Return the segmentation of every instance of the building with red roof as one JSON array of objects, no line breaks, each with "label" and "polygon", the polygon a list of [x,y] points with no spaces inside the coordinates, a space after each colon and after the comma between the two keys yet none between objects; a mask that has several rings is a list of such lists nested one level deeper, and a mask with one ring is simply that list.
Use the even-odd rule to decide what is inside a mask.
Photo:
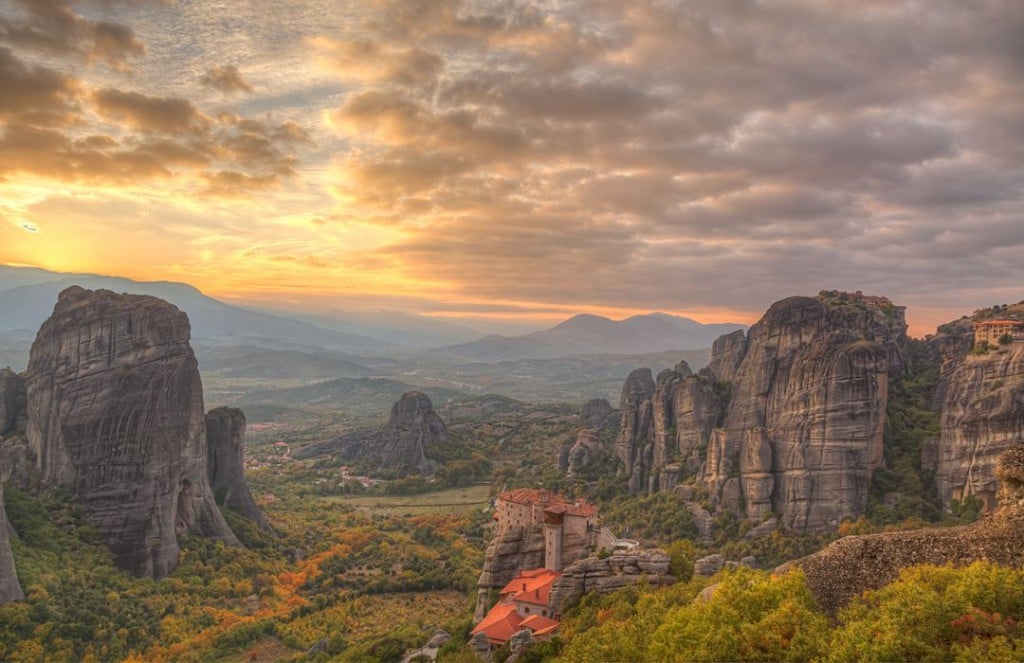
[{"label": "building with red roof", "polygon": [[549,604],[551,591],[555,580],[560,576],[559,572],[541,568],[523,571],[501,589],[499,601],[473,629],[471,634],[483,633],[491,646],[500,646],[509,641],[513,634],[525,628],[530,630],[536,638],[542,638],[551,634],[560,626],[560,622],[550,617],[553,613]]},{"label": "building with red roof", "polygon": [[502,493],[497,499],[494,517],[497,522],[496,537],[536,528],[542,528],[545,545],[544,567],[559,572],[563,566],[587,555],[594,546],[598,532],[598,511],[593,505],[581,500],[572,501],[565,497],[547,489],[520,488]]}]

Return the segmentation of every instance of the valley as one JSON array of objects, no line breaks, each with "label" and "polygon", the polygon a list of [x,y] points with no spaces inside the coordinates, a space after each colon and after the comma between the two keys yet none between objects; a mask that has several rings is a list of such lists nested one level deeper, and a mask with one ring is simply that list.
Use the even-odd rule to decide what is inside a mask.
[{"label": "valley", "polygon": [[[1000,508],[996,459],[1015,446],[1022,413],[1017,406],[1024,345],[1011,341],[978,351],[971,320],[956,322],[925,341],[906,338],[900,314],[888,300],[825,292],[777,303],[749,333],[726,333],[708,350],[460,363],[436,357],[379,358],[319,349],[272,350],[251,346],[197,346],[195,369],[201,382],[211,460],[209,486],[225,520],[202,515],[203,498],[178,484],[199,506],[177,507],[176,548],[135,557],[137,549],[111,546],[110,504],[45,487],[63,472],[59,453],[51,470],[18,477],[13,471],[49,442],[24,444],[25,411],[16,373],[5,373],[5,501],[17,593],[0,610],[1,657],[18,662],[40,656],[89,660],[398,660],[443,631],[431,653],[443,661],[475,661],[473,628],[515,573],[555,562],[535,557],[541,529],[502,533],[493,513],[507,496],[542,489],[591,505],[600,522],[566,560],[549,606],[561,625],[553,639],[541,634],[525,649],[540,660],[614,657],[619,646],[660,658],[666,645],[630,643],[632,624],[653,600],[665,624],[698,593],[748,576],[757,590],[806,596],[800,619],[814,621],[856,597],[826,598],[816,593],[833,586],[829,543],[868,533],[892,538],[890,557],[918,564],[898,550],[902,540],[946,540],[919,528],[961,526]],[[167,317],[158,299],[96,294],[79,289],[61,296],[71,321],[91,297],[114,309],[130,301],[141,313],[117,312],[143,329],[156,328],[136,315]],[[989,435],[972,441],[972,470],[965,476],[954,462],[962,420],[981,418]],[[815,459],[840,442],[847,465],[780,465],[757,454]],[[126,364],[109,375],[138,381],[131,353],[164,347],[155,335],[145,342],[118,342]],[[784,563],[808,564],[807,577],[775,589],[764,573]],[[34,383],[45,348],[67,346],[37,343],[29,370],[29,420],[44,406]],[[62,389],[114,390],[101,369],[91,387],[73,372]],[[616,611],[622,628],[607,642],[594,613]],[[815,625],[813,658],[842,631]],[[949,559],[965,566],[982,557],[968,545]],[[62,322],[50,334],[80,323],[105,339],[96,322]],[[794,491],[792,476],[810,477],[811,492]],[[629,575],[639,560],[662,575]],[[792,435],[806,450],[798,457],[783,446]],[[609,536],[638,551],[610,553]],[[56,417],[92,420],[86,411],[70,409]],[[501,657],[501,639],[482,647]],[[71,630],[45,628],[55,622],[79,625]],[[177,356],[175,340],[166,342],[167,358]],[[828,407],[816,414],[813,399],[825,399]],[[770,348],[775,369],[762,368]]]}]

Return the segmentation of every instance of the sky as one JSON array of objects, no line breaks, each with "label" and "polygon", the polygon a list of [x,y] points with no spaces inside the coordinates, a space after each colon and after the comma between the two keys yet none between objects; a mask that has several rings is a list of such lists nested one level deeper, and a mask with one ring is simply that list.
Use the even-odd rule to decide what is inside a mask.
[{"label": "sky", "polygon": [[436,0],[176,0],[0,0],[0,263],[186,282],[223,299],[279,308],[400,310],[460,320],[557,321],[579,311],[618,317],[655,310],[705,321],[754,322],[775,299],[827,289],[863,290],[903,304],[917,336],[976,308],[1024,300],[1024,3],[1019,0],[750,0],[467,2]]}]

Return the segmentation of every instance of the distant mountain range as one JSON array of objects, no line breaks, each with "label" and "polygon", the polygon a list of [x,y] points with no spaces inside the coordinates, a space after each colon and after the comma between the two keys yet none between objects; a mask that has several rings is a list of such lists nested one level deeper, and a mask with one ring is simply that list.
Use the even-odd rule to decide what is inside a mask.
[{"label": "distant mountain range", "polygon": [[[229,305],[207,296],[188,284],[172,282],[141,282],[123,278],[84,274],[69,275],[31,269],[25,274],[22,268],[0,267],[0,330],[37,330],[52,312],[59,293],[74,284],[90,289],[101,289],[157,296],[173,304],[188,314],[194,339],[210,342],[278,347],[284,344],[295,344],[313,347],[353,351],[375,350],[381,347],[380,343],[371,338],[325,329],[303,321],[271,315]],[[48,274],[51,280],[41,281]]]},{"label": "distant mountain range", "polygon": [[[0,266],[0,363],[23,368],[31,338],[52,311],[60,292],[71,285],[156,296],[171,302],[188,314],[204,371],[215,371],[226,377],[360,377],[372,374],[360,357],[425,351],[439,356],[481,361],[555,358],[598,354],[625,355],[708,348],[719,335],[744,327],[738,324],[702,324],[690,319],[658,313],[636,316],[620,321],[592,315],[578,315],[550,329],[517,336],[483,336],[470,327],[404,312],[291,312],[278,314],[225,304],[182,282],[145,282],[101,275],[56,273],[41,269]],[[232,348],[231,352],[214,352],[217,347]],[[274,355],[258,356],[261,351],[274,350]]]},{"label": "distant mountain range", "polygon": [[469,343],[447,346],[436,351],[451,356],[481,360],[510,360],[526,358],[547,358],[599,354],[621,355],[660,352],[672,350],[695,350],[709,347],[718,336],[746,327],[735,323],[703,324],[688,318],[659,313],[635,316],[619,321],[614,321],[604,317],[584,314],[578,315],[550,329],[519,336],[491,335]]}]

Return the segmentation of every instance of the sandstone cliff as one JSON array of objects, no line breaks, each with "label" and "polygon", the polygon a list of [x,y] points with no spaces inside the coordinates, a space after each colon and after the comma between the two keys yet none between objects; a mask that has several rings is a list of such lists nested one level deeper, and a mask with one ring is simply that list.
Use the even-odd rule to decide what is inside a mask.
[{"label": "sandstone cliff", "polygon": [[906,342],[903,309],[883,298],[825,291],[817,297],[793,297],[776,303],[748,333],[734,332],[716,340],[709,368],[694,376],[685,363],[661,373],[655,381],[647,368],[632,372],[622,389],[621,426],[615,448],[632,492],[673,490],[679,482],[694,478],[708,491],[713,505],[758,522],[780,514],[782,526],[800,533],[826,530],[865,510],[871,474],[881,461],[889,380],[905,373],[904,347]]},{"label": "sandstone cliff", "polygon": [[255,523],[263,530],[270,530],[269,526],[262,512],[251,495],[244,473],[244,440],[246,421],[243,411],[237,408],[221,407],[206,413],[205,420],[207,443],[207,468],[210,485],[218,504],[234,510]]},{"label": "sandstone cliff", "polygon": [[25,379],[8,368],[0,369],[0,437],[7,435],[14,430],[19,421],[24,415],[26,395]]},{"label": "sandstone cliff", "polygon": [[953,499],[962,500],[972,495],[980,499],[987,510],[995,505],[999,483],[996,473],[996,465],[1000,454],[1024,439],[1024,342],[1018,341],[980,355],[958,352],[944,363],[939,389],[942,409],[940,435],[934,451],[934,465],[939,496],[947,509]]},{"label": "sandstone cliff", "polygon": [[379,452],[382,470],[413,470],[423,472],[427,467],[425,449],[431,445],[444,443],[448,438],[448,432],[444,421],[436,412],[430,399],[426,394],[416,391],[404,393],[392,407],[389,420],[382,431]]},{"label": "sandstone cliff", "polygon": [[201,382],[189,340],[190,328],[186,314],[161,299],[73,287],[62,292],[51,317],[43,324],[31,349],[28,373],[28,438],[45,486],[66,488],[110,547],[119,566],[139,576],[164,577],[178,564],[178,534],[191,530],[235,545],[239,544],[217,508],[207,478],[207,455]]},{"label": "sandstone cliff", "polygon": [[4,500],[4,482],[0,480],[0,605],[10,602],[23,599],[24,595],[16,573],[15,563],[10,543],[10,539],[13,534],[13,530],[7,518]]},{"label": "sandstone cliff", "polygon": [[779,567],[778,572],[799,568],[806,574],[808,585],[822,608],[833,613],[863,591],[879,588],[893,581],[904,567],[925,563],[964,566],[979,560],[987,560],[1004,565],[1018,567],[1024,566],[1024,444],[1019,444],[1001,457],[997,472],[1004,485],[1000,493],[1001,507],[972,525],[941,529],[926,529],[844,537],[819,552]]},{"label": "sandstone cliff", "polygon": [[723,405],[719,390],[707,371],[695,376],[685,362],[680,362],[676,367],[662,371],[655,381],[647,382],[650,372],[643,369],[630,376],[622,392],[622,427],[617,442],[617,451],[626,473],[631,491],[654,492],[673,489],[680,479],[693,476],[700,467],[713,430],[720,425]]}]

